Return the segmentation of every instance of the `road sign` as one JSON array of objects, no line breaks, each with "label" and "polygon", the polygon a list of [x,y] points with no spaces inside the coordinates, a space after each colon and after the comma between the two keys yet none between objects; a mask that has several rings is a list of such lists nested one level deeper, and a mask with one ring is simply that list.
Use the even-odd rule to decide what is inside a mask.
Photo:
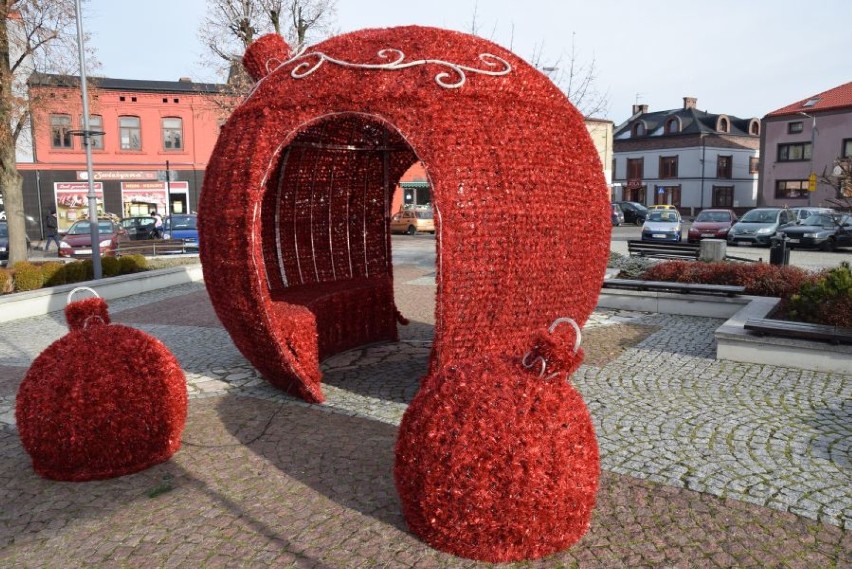
[{"label": "road sign", "polygon": [[817,184],[817,180],[816,175],[815,173],[811,173],[809,177],[808,184],[808,191],[811,192],[815,192]]}]

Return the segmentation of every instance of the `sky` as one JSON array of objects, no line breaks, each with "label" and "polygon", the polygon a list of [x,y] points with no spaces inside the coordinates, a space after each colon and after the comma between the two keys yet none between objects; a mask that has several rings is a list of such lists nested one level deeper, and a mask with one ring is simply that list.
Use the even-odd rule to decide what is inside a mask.
[{"label": "sky", "polygon": [[[649,105],[649,111],[681,108],[685,96],[698,98],[698,109],[745,118],[756,117],[852,80],[852,62],[849,57],[849,37],[852,21],[852,0],[812,0],[808,2],[781,0],[585,0],[338,0],[334,27],[340,33],[369,28],[416,24],[470,32],[475,19],[477,34],[508,48],[530,62],[537,57],[541,67],[559,67],[561,74],[570,61],[573,40],[577,65],[595,64],[595,87],[608,98],[607,111],[600,116],[618,124],[629,118],[633,104]],[[124,79],[175,80],[185,76],[197,81],[218,80],[199,63],[204,49],[198,39],[198,29],[207,8],[207,0],[146,0],[142,2],[90,0],[83,3],[84,27],[100,65],[95,75]]]}]

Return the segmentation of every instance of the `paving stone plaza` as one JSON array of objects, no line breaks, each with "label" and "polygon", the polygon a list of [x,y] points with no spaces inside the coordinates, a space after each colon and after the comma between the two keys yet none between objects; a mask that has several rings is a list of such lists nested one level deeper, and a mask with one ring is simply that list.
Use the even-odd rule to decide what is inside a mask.
[{"label": "paving stone plaza", "polygon": [[[175,353],[187,375],[190,403],[182,449],[168,462],[130,476],[98,482],[59,484],[35,476],[14,426],[14,395],[33,358],[67,331],[61,312],[0,325],[0,567],[469,567],[488,566],[432,550],[407,532],[391,477],[396,428],[426,369],[433,329],[434,283],[428,268],[404,264],[395,267],[399,308],[412,321],[397,344],[374,345],[339,354],[324,362],[326,405],[306,405],[268,386],[238,352],[212,311],[203,283],[182,285],[109,302],[112,321],[137,327],[161,339]],[[518,567],[852,567],[852,376],[716,361],[713,332],[721,320],[599,309],[584,330],[585,363],[573,377],[594,418],[601,454],[601,485],[591,530],[573,549]]]}]

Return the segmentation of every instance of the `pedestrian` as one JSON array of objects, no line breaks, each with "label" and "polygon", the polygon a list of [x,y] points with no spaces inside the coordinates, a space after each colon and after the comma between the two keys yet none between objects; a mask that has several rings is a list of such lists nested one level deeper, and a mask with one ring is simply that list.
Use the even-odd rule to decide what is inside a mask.
[{"label": "pedestrian", "polygon": [[154,228],[156,238],[162,238],[163,234],[163,222],[162,218],[159,213],[155,210],[151,210],[150,215],[155,219]]},{"label": "pedestrian", "polygon": [[44,247],[44,251],[48,251],[51,242],[54,241],[57,247],[57,251],[59,250],[60,244],[58,237],[58,219],[55,211],[51,209],[51,212],[46,216],[45,221],[47,232],[47,239]]}]

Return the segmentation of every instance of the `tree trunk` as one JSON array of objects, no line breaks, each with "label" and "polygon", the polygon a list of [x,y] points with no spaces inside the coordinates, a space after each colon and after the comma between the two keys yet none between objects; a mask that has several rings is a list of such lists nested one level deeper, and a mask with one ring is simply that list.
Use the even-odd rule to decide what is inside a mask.
[{"label": "tree trunk", "polygon": [[22,178],[17,169],[16,156],[16,139],[12,127],[12,107],[14,99],[11,91],[12,79],[8,33],[7,28],[9,7],[7,2],[1,2],[0,7],[0,63],[0,183],[9,231],[9,266],[27,259],[26,236],[26,229],[23,202],[23,191]]}]

